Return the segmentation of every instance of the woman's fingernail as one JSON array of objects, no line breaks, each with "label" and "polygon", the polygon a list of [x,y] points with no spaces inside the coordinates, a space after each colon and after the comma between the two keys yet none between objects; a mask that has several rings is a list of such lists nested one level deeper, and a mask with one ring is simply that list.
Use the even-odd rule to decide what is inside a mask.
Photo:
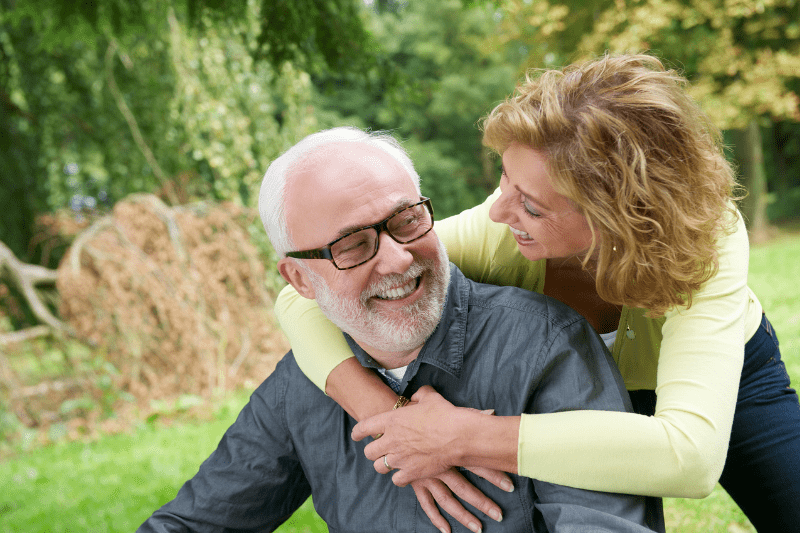
[{"label": "woman's fingernail", "polygon": [[469,529],[473,531],[475,533],[482,533],[482,529],[480,525],[479,524],[474,522],[470,522],[469,527]]},{"label": "woman's fingernail", "polygon": [[510,481],[504,480],[501,484],[502,487],[505,491],[510,492],[514,492],[514,487],[512,483]]},{"label": "woman's fingernail", "polygon": [[500,522],[504,519],[501,512],[497,510],[494,510],[490,513],[492,517],[495,521]]}]

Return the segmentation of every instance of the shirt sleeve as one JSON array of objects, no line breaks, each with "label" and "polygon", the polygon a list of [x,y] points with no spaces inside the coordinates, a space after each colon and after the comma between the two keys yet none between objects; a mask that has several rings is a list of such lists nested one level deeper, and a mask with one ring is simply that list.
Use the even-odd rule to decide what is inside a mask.
[{"label": "shirt sleeve", "polygon": [[581,488],[668,497],[705,497],[712,491],[721,474],[726,457],[744,355],[745,319],[752,298],[746,284],[749,255],[747,234],[740,216],[735,233],[720,238],[719,272],[695,295],[691,309],[681,308],[668,312],[662,330],[663,335],[657,373],[657,400],[655,416],[650,417],[627,413],[577,411],[537,415],[523,415],[520,430],[518,457],[520,473],[529,477]]},{"label": "shirt sleeve", "polygon": [[[548,356],[539,358],[542,371],[536,373],[541,376],[533,396],[532,408],[527,412],[538,413],[557,413],[591,409],[593,414],[604,412],[617,416],[633,410],[627,392],[611,357],[600,339],[588,323],[577,320],[557,334],[548,351]],[[588,531],[630,532],[663,531],[663,521],[657,516],[656,501],[649,502],[653,508],[648,510],[648,497],[580,489],[552,483],[534,477],[533,482],[538,499],[536,506],[549,531],[568,532]],[[604,449],[603,460],[594,467],[612,475],[614,467],[607,459],[611,454]],[[589,446],[595,446],[590,436],[585,435],[581,438]]]},{"label": "shirt sleeve", "polygon": [[[505,225],[492,222],[489,216],[489,209],[499,195],[499,188],[481,204],[454,216],[435,223],[434,230],[445,245],[450,261],[456,264],[467,277],[476,281],[501,285],[521,287],[541,292],[543,264],[529,261],[519,254],[516,244]],[[275,312],[281,326],[289,341],[298,364],[305,375],[319,388],[324,391],[329,374],[339,364],[353,355],[339,329],[324,316],[314,301],[301,297],[290,285],[280,292],[275,304]]]},{"label": "shirt sleeve", "polygon": [[292,443],[284,418],[284,400],[287,396],[285,381],[279,378],[281,362],[274,374],[255,392],[234,423],[226,432],[217,448],[201,466],[197,474],[183,485],[176,497],[158,510],[138,529],[136,533],[165,533],[190,532],[207,533],[272,531],[292,515],[310,495],[311,491]]}]

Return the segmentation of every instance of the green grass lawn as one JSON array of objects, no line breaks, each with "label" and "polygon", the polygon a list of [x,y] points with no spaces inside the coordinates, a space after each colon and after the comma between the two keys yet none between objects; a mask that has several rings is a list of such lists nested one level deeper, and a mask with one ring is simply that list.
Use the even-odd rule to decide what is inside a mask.
[{"label": "green grass lawn", "polygon": [[[155,424],[144,424],[133,433],[107,436],[96,442],[87,444],[76,442],[58,444],[30,451],[19,457],[0,464],[0,533],[132,532],[156,509],[174,497],[181,485],[196,472],[199,465],[215,448],[219,440],[248,398],[248,394],[240,393],[224,403],[211,422],[185,423],[171,427],[160,427]],[[327,530],[308,501],[293,517],[278,530],[283,533],[318,532]]]},{"label": "green grass lawn", "polygon": [[[159,506],[172,498],[183,482],[194,474],[202,460],[208,456],[247,399],[247,394],[241,393],[226,401],[210,422],[186,422],[170,427],[144,423],[131,434],[108,436],[94,443],[62,443],[30,451],[0,464],[0,533],[115,532],[131,532]],[[794,386],[800,382],[800,283],[800,235],[794,235],[751,250],[751,286],[760,298],[781,340],[782,353]],[[741,512],[719,486],[712,495],[703,500],[665,499],[666,528],[671,532],[736,533],[754,530]],[[283,533],[328,531],[307,502],[279,531]]]}]

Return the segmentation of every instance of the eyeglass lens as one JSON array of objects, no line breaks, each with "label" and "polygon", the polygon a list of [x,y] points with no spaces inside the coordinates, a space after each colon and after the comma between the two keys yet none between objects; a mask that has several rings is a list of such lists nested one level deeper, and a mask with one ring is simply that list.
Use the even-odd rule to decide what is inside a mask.
[{"label": "eyeglass lens", "polygon": [[[348,268],[367,261],[373,257],[377,251],[379,230],[373,227],[358,231],[339,240],[331,246],[331,252],[336,265],[340,268]],[[402,244],[409,242],[423,235],[432,227],[432,216],[424,205],[414,205],[400,211],[388,219],[385,227],[392,238]]]}]

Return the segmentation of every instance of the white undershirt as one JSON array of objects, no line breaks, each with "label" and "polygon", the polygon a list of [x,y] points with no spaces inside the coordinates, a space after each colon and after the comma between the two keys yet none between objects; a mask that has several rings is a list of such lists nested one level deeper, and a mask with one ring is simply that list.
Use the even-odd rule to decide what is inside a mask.
[{"label": "white undershirt", "polygon": [[600,336],[608,348],[611,350],[615,342],[617,335],[617,329],[607,333],[600,333]]},{"label": "white undershirt", "polygon": [[390,374],[393,379],[399,383],[403,382],[402,381],[408,366],[405,366],[393,369],[379,369],[379,371],[385,375]]}]

